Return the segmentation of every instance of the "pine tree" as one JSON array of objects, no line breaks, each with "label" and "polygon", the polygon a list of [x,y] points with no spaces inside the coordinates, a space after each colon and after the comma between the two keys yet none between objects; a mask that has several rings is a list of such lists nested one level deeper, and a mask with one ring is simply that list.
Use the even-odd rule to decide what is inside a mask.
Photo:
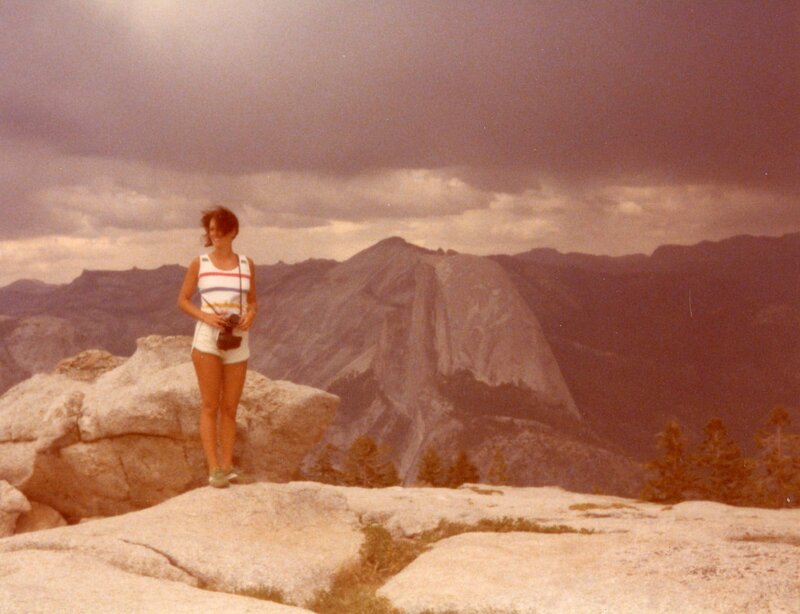
[{"label": "pine tree", "polygon": [[492,461],[488,469],[487,476],[487,483],[495,485],[507,485],[510,481],[509,470],[503,453],[500,447],[496,447]]},{"label": "pine tree", "polygon": [[774,408],[768,421],[768,428],[759,432],[756,437],[756,442],[762,451],[760,457],[762,504],[772,507],[782,507],[789,504],[791,497],[796,496],[800,486],[800,455],[798,450],[793,450],[797,445],[798,435],[788,432],[791,420],[788,411],[783,407],[779,406]]},{"label": "pine tree", "polygon": [[327,444],[320,453],[310,471],[310,478],[315,481],[328,484],[338,484],[342,483],[342,477],[341,473],[336,467],[333,460],[339,455],[340,451],[337,447],[331,444]]},{"label": "pine tree", "polygon": [[388,457],[386,449],[378,446],[376,442],[368,435],[362,435],[353,441],[345,456],[342,473],[343,482],[347,485],[369,487],[369,488],[390,486],[399,484],[400,480],[395,466]]},{"label": "pine tree", "polygon": [[444,486],[446,481],[445,470],[441,458],[436,450],[433,446],[429,446],[425,451],[421,458],[417,475],[417,482],[426,483],[434,487]]},{"label": "pine tree", "polygon": [[646,483],[642,493],[642,498],[648,500],[657,502],[672,503],[683,501],[687,492],[694,486],[694,479],[691,473],[686,453],[686,443],[681,426],[677,421],[671,421],[657,437],[657,444],[662,453],[662,457],[646,464],[647,468],[656,473],[655,477]]},{"label": "pine tree", "polygon": [[695,454],[691,458],[697,479],[697,487],[700,495],[706,499],[731,504],[743,504],[752,501],[751,467],[742,455],[739,447],[729,436],[726,427],[721,419],[715,418],[708,422],[704,430],[705,437]]},{"label": "pine tree", "polygon": [[457,488],[465,483],[476,483],[480,480],[477,468],[470,459],[466,451],[462,449],[457,455],[455,460],[448,470],[447,475],[447,485],[452,488]]}]

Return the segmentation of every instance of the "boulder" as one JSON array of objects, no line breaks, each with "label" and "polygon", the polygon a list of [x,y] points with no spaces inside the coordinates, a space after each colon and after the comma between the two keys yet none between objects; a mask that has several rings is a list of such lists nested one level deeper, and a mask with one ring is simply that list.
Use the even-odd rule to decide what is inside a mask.
[{"label": "boulder", "polygon": [[30,504],[23,494],[6,481],[0,479],[0,538],[14,534],[18,517],[24,513],[28,512],[31,508]]},{"label": "boulder", "polygon": [[[31,499],[48,505],[73,522],[85,517],[108,516],[147,507],[204,483],[207,471],[199,440],[198,426],[200,399],[195,373],[190,358],[190,338],[149,336],[138,340],[136,353],[122,362],[102,352],[86,352],[62,363],[54,374],[39,374],[15,386],[0,398],[0,475]],[[264,480],[288,481],[306,454],[320,439],[338,407],[338,397],[316,389],[268,379],[249,370],[238,415],[237,462]]]},{"label": "boulder", "polygon": [[16,530],[17,534],[65,526],[67,523],[63,516],[57,511],[51,507],[35,501],[30,501],[30,510],[21,514],[17,519]]}]

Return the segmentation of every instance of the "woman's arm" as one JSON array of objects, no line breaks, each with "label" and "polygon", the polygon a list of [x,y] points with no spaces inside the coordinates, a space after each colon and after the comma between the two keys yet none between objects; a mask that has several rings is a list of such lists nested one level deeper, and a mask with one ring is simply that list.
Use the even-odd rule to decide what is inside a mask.
[{"label": "woman's arm", "polygon": [[211,314],[203,311],[192,303],[191,299],[197,286],[199,270],[199,258],[195,258],[189,266],[180,290],[177,303],[178,307],[188,315],[198,320],[217,328],[222,328],[225,322],[224,318],[215,314]]},{"label": "woman's arm", "polygon": [[252,325],[258,310],[255,277],[255,267],[252,259],[248,257],[248,261],[250,272],[250,284],[247,296],[247,310],[238,328],[245,331],[249,329]]}]

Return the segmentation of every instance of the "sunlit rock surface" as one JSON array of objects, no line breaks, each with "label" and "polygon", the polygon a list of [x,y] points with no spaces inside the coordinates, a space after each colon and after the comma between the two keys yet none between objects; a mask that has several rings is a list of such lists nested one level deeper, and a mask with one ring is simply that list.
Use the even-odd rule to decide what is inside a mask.
[{"label": "sunlit rock surface", "polygon": [[[520,488],[468,485],[457,490],[401,487],[373,490],[301,482],[284,484],[259,483],[222,490],[199,488],[147,509],[107,519],[0,539],[0,613],[58,611],[59,598],[69,605],[68,589],[81,601],[80,612],[156,611],[152,604],[185,598],[190,605],[206,594],[211,612],[225,605],[230,612],[283,612],[278,605],[232,594],[260,589],[267,594],[281,594],[284,602],[307,608],[314,592],[328,586],[337,570],[357,560],[363,536],[360,529],[376,522],[384,526],[397,538],[411,539],[443,520],[472,524],[482,519],[522,518],[545,527],[563,527],[553,533],[465,533],[439,541],[376,591],[404,612],[527,613],[603,612],[710,613],[795,612],[800,599],[800,510],[763,510],[695,501],[667,506],[613,497],[572,493],[556,488]],[[588,529],[588,534],[562,531]]]},{"label": "sunlit rock surface", "polygon": [[[200,399],[195,373],[190,360],[190,338],[150,336],[139,340],[137,351],[124,362],[101,352],[87,352],[61,363],[54,374],[38,374],[14,387],[0,398],[0,477],[22,491],[29,500],[47,504],[70,520],[122,513],[152,505],[204,483],[207,473],[198,433]],[[242,466],[264,479],[288,481],[308,451],[320,440],[338,405],[338,397],[312,388],[269,379],[250,371],[236,419],[240,429],[236,454]]]}]

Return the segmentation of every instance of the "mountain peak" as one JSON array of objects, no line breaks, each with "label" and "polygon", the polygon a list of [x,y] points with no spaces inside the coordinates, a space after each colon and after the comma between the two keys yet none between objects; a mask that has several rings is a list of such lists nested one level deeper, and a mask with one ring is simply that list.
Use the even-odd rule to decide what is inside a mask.
[{"label": "mountain peak", "polygon": [[392,236],[384,239],[375,244],[375,247],[380,246],[388,246],[403,245],[401,246],[412,245],[403,238],[399,236]]},{"label": "mountain peak", "polygon": [[367,248],[359,252],[346,261],[344,263],[358,263],[370,261],[380,261],[388,259],[391,260],[399,257],[406,258],[415,258],[420,255],[437,253],[433,251],[410,243],[401,237],[397,236],[393,236],[382,240]]},{"label": "mountain peak", "polygon": [[363,251],[387,251],[387,250],[395,252],[401,250],[411,250],[420,253],[436,253],[433,251],[410,243],[400,236],[391,236],[378,242],[371,247]]}]

